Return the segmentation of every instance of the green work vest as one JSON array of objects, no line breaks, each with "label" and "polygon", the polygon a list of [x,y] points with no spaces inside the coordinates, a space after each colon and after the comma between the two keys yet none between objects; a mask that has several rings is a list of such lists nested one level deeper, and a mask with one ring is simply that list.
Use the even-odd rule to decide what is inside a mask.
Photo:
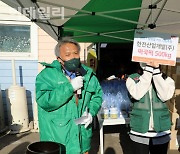
[{"label": "green work vest", "polygon": [[[152,86],[152,103],[150,102],[149,91],[139,100],[135,100],[135,99],[132,100],[133,104],[132,106],[132,110],[130,113],[130,124],[131,130],[141,133],[146,133],[149,129],[149,124],[151,113],[151,103],[152,105],[153,117],[154,125],[154,129],[156,132],[160,132],[168,130],[171,128],[171,123],[169,111],[165,102],[162,102],[158,96],[156,90],[154,86]],[[137,83],[139,80],[140,75],[136,73],[129,76],[131,78]]]}]

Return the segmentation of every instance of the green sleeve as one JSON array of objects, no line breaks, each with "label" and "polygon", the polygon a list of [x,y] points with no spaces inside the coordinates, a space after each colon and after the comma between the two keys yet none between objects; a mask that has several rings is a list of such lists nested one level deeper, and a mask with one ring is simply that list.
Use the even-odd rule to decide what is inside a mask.
[{"label": "green sleeve", "polygon": [[93,86],[95,89],[95,91],[91,98],[90,102],[89,103],[89,112],[90,112],[92,116],[96,116],[101,106],[102,102],[102,90],[98,80],[97,80],[96,76],[92,76],[90,83],[91,82],[90,84],[93,84]]},{"label": "green sleeve", "polygon": [[48,80],[46,77],[38,76],[37,75],[36,82],[36,101],[38,105],[42,108],[47,111],[52,111],[57,109],[61,107],[63,104],[68,103],[68,102],[73,95],[74,90],[71,84],[68,80],[63,82],[60,84],[54,84],[53,81]]}]

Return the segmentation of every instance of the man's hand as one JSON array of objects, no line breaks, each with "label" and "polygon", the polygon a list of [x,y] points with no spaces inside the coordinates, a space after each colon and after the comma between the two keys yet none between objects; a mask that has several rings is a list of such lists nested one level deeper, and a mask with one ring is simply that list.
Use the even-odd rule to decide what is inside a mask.
[{"label": "man's hand", "polygon": [[82,116],[86,116],[87,117],[83,122],[83,123],[80,124],[85,124],[84,128],[85,127],[86,128],[92,123],[93,119],[92,115],[89,113],[87,107],[86,108],[86,109],[84,113],[83,112]]},{"label": "man's hand", "polygon": [[83,77],[81,76],[77,76],[79,77],[75,77],[75,78],[71,80],[72,88],[73,86],[74,91],[76,91],[81,88],[83,87]]},{"label": "man's hand", "polygon": [[93,119],[91,114],[89,112],[87,115],[87,120],[86,118],[84,122],[85,126],[84,127],[86,128],[92,123]]}]

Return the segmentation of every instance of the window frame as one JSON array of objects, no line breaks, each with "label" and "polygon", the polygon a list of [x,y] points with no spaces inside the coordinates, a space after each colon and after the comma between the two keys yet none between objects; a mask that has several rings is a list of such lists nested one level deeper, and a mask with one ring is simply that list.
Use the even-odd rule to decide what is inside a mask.
[{"label": "window frame", "polygon": [[0,52],[0,60],[13,60],[11,59],[18,60],[38,60],[38,27],[35,23],[29,22],[15,22],[11,21],[5,22],[1,21],[0,24],[3,25],[15,25],[24,26],[22,25],[26,26],[26,25],[30,26],[30,36],[31,42],[30,44],[31,52],[26,53],[20,52]]}]

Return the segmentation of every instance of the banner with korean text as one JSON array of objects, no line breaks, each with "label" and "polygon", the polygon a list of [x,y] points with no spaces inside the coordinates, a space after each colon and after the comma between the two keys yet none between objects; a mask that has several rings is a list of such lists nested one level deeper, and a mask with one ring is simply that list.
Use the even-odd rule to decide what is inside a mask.
[{"label": "banner with korean text", "polygon": [[159,63],[159,64],[175,66],[176,62],[176,57],[178,42],[178,37],[174,35],[156,32],[141,30],[136,30],[135,33],[133,47],[132,57],[132,61],[140,62],[144,62],[147,63],[151,61],[155,61]]}]

